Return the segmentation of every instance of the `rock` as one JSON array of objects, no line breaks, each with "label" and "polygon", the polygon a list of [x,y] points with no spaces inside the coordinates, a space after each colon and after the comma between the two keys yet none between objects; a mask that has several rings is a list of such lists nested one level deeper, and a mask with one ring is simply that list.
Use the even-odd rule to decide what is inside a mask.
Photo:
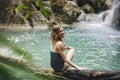
[{"label": "rock", "polygon": [[53,23],[53,20],[57,22],[56,23],[62,22],[66,24],[70,24],[76,21],[77,18],[80,14],[80,9],[78,5],[74,2],[73,1],[59,0],[51,0],[51,10],[53,11],[48,11],[52,13],[51,18]]},{"label": "rock", "polygon": [[72,23],[77,20],[78,16],[81,14],[79,6],[74,2],[72,1],[67,1],[67,2],[64,7],[63,9],[65,16],[62,20],[66,23],[69,23],[67,24]]},{"label": "rock", "polygon": [[[50,22],[48,21],[53,21],[56,23],[62,22],[66,24],[72,24],[74,22],[78,21],[77,19],[81,14],[81,10],[82,10],[86,13],[98,13],[109,8],[110,8],[111,5],[113,0],[39,0],[43,6],[44,6],[47,11],[49,15],[49,20],[46,19],[40,11],[40,8],[35,5],[35,1],[37,0],[18,0],[20,1],[12,0],[0,0],[0,3],[2,3],[0,7],[0,23],[4,23],[9,25],[10,23],[15,24],[19,24],[21,25],[25,24],[29,24],[29,26],[34,27],[35,25],[44,24],[44,23],[47,24]],[[25,9],[19,8],[17,14],[14,9],[19,6],[27,6],[27,9]],[[28,16],[29,18],[24,19],[26,15],[26,17]],[[18,5],[16,4],[17,2],[18,4]]]},{"label": "rock", "polygon": [[66,0],[51,0],[51,7],[52,11],[56,14],[62,14],[63,12],[63,7],[65,6],[66,2]]},{"label": "rock", "polygon": [[78,18],[79,21],[84,21],[89,22],[96,21],[97,17],[98,17],[97,14],[94,13],[86,14],[83,12],[82,13]]},{"label": "rock", "polygon": [[80,71],[74,70],[71,70],[67,71],[65,74],[64,72],[64,76],[70,79],[71,80],[119,80],[120,78],[120,71],[114,71],[100,70],[92,70]]},{"label": "rock", "polygon": [[2,3],[0,7],[1,7],[0,10],[1,14],[0,12],[0,23],[8,24],[6,25],[8,26],[10,24],[20,24],[18,25],[22,24],[20,25],[25,24],[29,24],[29,26],[34,27],[34,26],[39,24],[39,23],[44,21],[45,23],[46,21],[46,20],[42,13],[38,11],[38,10],[33,3],[34,3],[35,0],[18,0],[20,1],[12,0],[0,0],[0,3]]},{"label": "rock", "polygon": [[80,9],[76,3],[71,1],[67,1],[67,2],[64,7],[63,9],[64,13],[66,13],[68,16],[79,17],[76,15],[80,13]]},{"label": "rock", "polygon": [[108,14],[109,16],[110,10],[107,10],[105,11],[101,14],[102,16],[101,17],[101,21],[105,21],[105,20],[107,16]]},{"label": "rock", "polygon": [[97,1],[95,0],[91,0],[87,3],[94,9],[95,13],[99,13],[100,12],[108,9],[109,8],[105,9],[106,8],[105,1],[106,0],[101,0]]},{"label": "rock", "polygon": [[[111,6],[112,1],[111,0],[107,1],[109,0],[83,0],[85,1],[81,0],[76,0],[76,3],[81,7],[82,7],[87,4],[89,4],[93,9],[95,13],[100,13],[98,12],[104,11],[110,8]],[[86,8],[87,10],[87,5]],[[109,3],[108,4],[108,2],[109,2]],[[90,11],[89,10],[89,12],[90,12]]]},{"label": "rock", "polygon": [[[0,0],[0,23],[4,24],[8,23],[9,25],[10,21],[12,23],[18,23],[17,20],[23,22],[24,22],[23,17],[22,19],[21,14],[15,14],[15,11],[13,11],[14,9],[13,4],[14,6],[16,1],[17,2],[16,0]],[[19,16],[19,17],[18,18],[18,16]]]},{"label": "rock", "polygon": [[76,3],[81,7],[87,3],[89,1],[87,0],[76,0]]},{"label": "rock", "polygon": [[105,3],[106,7],[107,5],[109,9],[112,7],[113,0],[106,0]]},{"label": "rock", "polygon": [[83,5],[82,10],[84,10],[85,13],[94,13],[94,9],[88,4],[84,5],[84,7]]}]

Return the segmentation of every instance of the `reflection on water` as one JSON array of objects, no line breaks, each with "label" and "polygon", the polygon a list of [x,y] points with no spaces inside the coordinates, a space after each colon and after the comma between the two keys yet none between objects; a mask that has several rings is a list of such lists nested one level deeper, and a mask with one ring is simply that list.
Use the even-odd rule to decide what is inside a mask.
[{"label": "reflection on water", "polygon": [[[66,45],[70,46],[75,47],[76,50],[75,55],[73,61],[80,66],[85,67],[92,69],[105,69],[120,70],[120,32],[116,31],[113,30],[108,27],[102,26],[103,25],[91,24],[82,23],[78,25],[76,23],[75,27],[65,27],[65,38],[63,39],[65,44]],[[50,47],[50,35],[51,29],[43,29],[45,30],[37,29],[33,29],[23,30],[17,29],[15,30],[1,30],[1,34],[2,32],[7,38],[9,40],[15,43],[21,47],[22,49],[27,50],[32,54],[34,59],[34,63],[45,68],[50,68],[49,64],[50,60],[50,53],[49,55]],[[9,54],[6,56],[10,56],[12,53],[12,51],[8,50],[4,45],[0,45],[0,52],[4,53],[5,54]],[[1,49],[4,48],[4,51]],[[14,57],[16,57],[15,55]]]}]

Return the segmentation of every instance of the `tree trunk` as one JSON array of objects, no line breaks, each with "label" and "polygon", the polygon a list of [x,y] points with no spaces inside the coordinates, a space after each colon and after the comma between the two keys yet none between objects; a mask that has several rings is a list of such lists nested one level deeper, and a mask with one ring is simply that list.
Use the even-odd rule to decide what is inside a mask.
[{"label": "tree trunk", "polygon": [[65,73],[63,75],[71,80],[120,80],[120,71],[115,71],[101,70],[90,70],[86,71],[88,70],[84,71],[70,70]]},{"label": "tree trunk", "polygon": [[[29,71],[29,73],[33,73],[37,75],[36,77],[39,75],[46,76],[46,78],[50,78],[50,80],[120,80],[120,71],[116,71],[100,70],[89,70],[83,71],[73,70],[69,70],[64,73],[59,72],[55,72],[52,70],[44,69],[40,67],[34,65],[34,64],[27,62],[25,62],[21,60],[11,58],[3,56],[0,55],[0,63],[3,63],[1,64],[3,67],[4,65],[6,69],[7,67],[8,69],[10,68],[13,73],[17,74],[18,73],[16,73],[17,71],[16,70],[19,68],[20,69],[27,71]],[[1,75],[2,74],[4,74],[0,72],[0,77]],[[6,66],[5,65],[9,65],[6,67]],[[2,64],[5,64],[3,65]],[[11,67],[8,67],[9,66]],[[15,72],[12,71],[15,71]]]}]

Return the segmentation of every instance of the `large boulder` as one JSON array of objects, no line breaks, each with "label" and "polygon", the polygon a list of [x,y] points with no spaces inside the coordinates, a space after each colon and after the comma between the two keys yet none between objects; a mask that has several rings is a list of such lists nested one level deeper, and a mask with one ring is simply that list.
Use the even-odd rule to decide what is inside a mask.
[{"label": "large boulder", "polygon": [[63,7],[65,6],[66,2],[66,0],[51,0],[51,7],[52,11],[56,14],[63,14]]},{"label": "large boulder", "polygon": [[[94,11],[93,12],[98,13],[102,11],[104,11],[110,8],[112,4],[111,3],[112,3],[112,0],[85,0],[83,1],[83,0],[76,0],[76,2],[80,7],[83,7],[84,5],[89,4],[93,8]],[[86,11],[91,13],[91,10],[90,11]],[[87,7],[87,6],[86,7]],[[87,9],[87,8],[86,8]]]},{"label": "large boulder", "polygon": [[89,4],[85,4],[82,8],[82,10],[86,13],[94,13],[94,10]]},{"label": "large boulder", "polygon": [[72,1],[67,1],[67,2],[64,7],[63,10],[66,17],[66,18],[61,19],[63,20],[67,23],[71,23],[75,21],[76,21],[76,20],[80,14],[81,14],[80,9],[76,3]]},{"label": "large boulder", "polygon": [[60,0],[51,0],[51,8],[53,13],[52,17],[52,21],[55,22],[62,22],[68,24],[70,24],[76,21],[77,18],[80,14],[80,9],[78,5],[77,6],[76,2],[72,1]]}]

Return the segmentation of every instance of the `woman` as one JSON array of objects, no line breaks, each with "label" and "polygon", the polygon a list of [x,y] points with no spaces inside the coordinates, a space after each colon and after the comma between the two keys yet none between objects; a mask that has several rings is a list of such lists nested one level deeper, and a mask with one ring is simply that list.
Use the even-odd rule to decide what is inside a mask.
[{"label": "woman", "polygon": [[[67,70],[69,66],[70,66],[78,70],[84,70],[84,68],[81,68],[72,62],[72,57],[73,59],[75,49],[71,47],[65,47],[63,42],[62,39],[63,37],[64,39],[64,31],[62,27],[61,26],[59,27],[53,27],[51,35],[51,53],[50,51],[51,57],[51,67],[57,72],[62,72]],[[69,50],[67,54],[66,55],[65,50]]]}]

